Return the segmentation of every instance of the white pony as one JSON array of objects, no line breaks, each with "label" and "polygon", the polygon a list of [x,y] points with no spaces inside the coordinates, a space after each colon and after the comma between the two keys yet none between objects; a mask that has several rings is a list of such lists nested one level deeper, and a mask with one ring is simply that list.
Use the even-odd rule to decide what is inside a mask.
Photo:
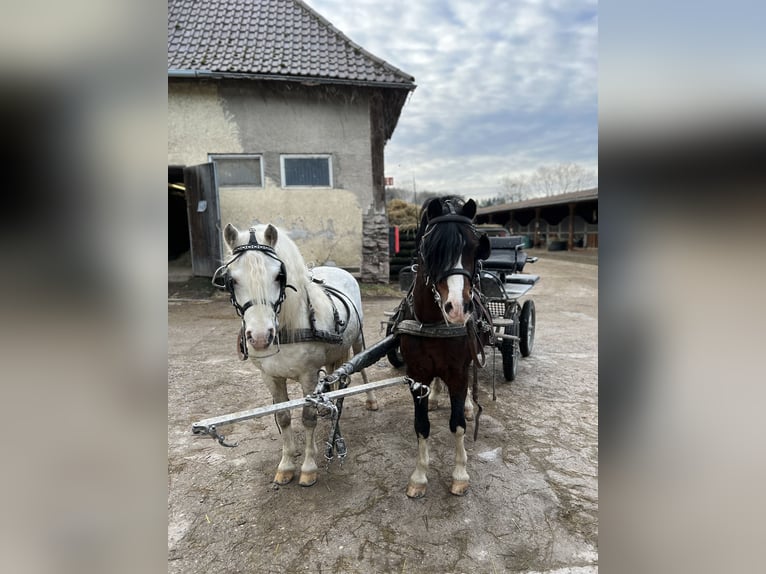
[{"label": "white pony", "polygon": [[[285,232],[271,225],[257,225],[241,232],[231,224],[227,224],[222,235],[229,250],[226,262],[216,273],[214,280],[222,278],[242,322],[239,343],[240,358],[250,357],[259,369],[275,403],[289,400],[286,383],[287,378],[300,382],[305,396],[315,391],[319,369],[325,368],[329,374],[348,359],[351,347],[356,354],[363,349],[361,294],[356,279],[347,271],[333,267],[315,267],[309,271],[296,245]],[[283,486],[294,478],[296,445],[289,410],[277,413],[277,421],[283,436],[282,457],[273,481]],[[306,434],[304,459],[301,467],[299,485],[310,486],[316,482],[318,473],[314,435],[317,415],[314,407],[304,407],[302,419]],[[366,406],[370,411],[378,408],[374,392],[367,392]],[[362,370],[362,378],[367,382],[366,373]]]}]

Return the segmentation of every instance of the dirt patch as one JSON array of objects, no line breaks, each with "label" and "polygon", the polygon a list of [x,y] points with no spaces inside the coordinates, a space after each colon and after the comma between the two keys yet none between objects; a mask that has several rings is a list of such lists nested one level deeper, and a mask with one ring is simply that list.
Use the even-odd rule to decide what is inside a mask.
[{"label": "dirt patch", "polygon": [[[344,464],[321,468],[317,485],[305,489],[295,482],[279,488],[270,483],[280,456],[281,440],[273,418],[255,419],[221,429],[240,446],[230,449],[190,432],[193,421],[272,403],[253,366],[236,358],[235,342],[238,320],[226,297],[207,295],[201,284],[187,290],[169,286],[168,497],[168,571],[173,573],[248,572],[522,572],[577,567],[578,572],[597,571],[597,493],[598,471],[597,388],[598,266],[550,258],[540,252],[540,261],[524,270],[541,275],[541,281],[529,294],[537,306],[537,331],[533,355],[522,360],[514,383],[502,382],[501,356],[488,348],[488,366],[480,372],[480,402],[484,408],[478,441],[466,438],[471,489],[464,498],[448,493],[454,457],[454,440],[448,428],[448,408],[432,412],[431,462],[427,497],[413,501],[404,496],[407,480],[414,467],[416,448],[412,401],[405,386],[379,390],[380,411],[365,411],[363,394],[345,401],[342,428],[350,452]],[[400,298],[367,295],[364,300],[365,334],[368,345],[384,337],[379,325]],[[384,359],[367,370],[371,381],[401,374]],[[317,438],[323,442],[329,429],[328,421],[319,420]],[[298,410],[293,416],[300,444],[303,437]],[[290,386],[291,397],[301,396],[298,384]],[[490,400],[494,373],[497,401]]]}]

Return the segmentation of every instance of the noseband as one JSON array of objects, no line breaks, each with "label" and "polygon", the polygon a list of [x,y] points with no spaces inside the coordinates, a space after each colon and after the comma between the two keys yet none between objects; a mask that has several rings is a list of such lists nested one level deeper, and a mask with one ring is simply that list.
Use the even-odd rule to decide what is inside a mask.
[{"label": "noseband", "polygon": [[[236,298],[234,283],[229,272],[229,266],[247,251],[258,251],[277,261],[280,265],[280,270],[277,278],[279,282],[280,292],[276,301],[270,304],[274,312],[275,324],[275,332],[278,332],[278,316],[286,296],[286,289],[289,288],[297,292],[294,286],[287,284],[287,276],[284,263],[278,256],[275,250],[270,246],[258,243],[255,234],[255,228],[251,227],[249,230],[250,234],[248,243],[235,247],[232,251],[233,257],[226,263],[218,268],[213,275],[212,284],[219,289],[226,289],[230,295],[230,301],[242,321],[239,344],[240,354],[244,361],[248,357],[247,342],[245,338],[245,324],[244,315],[249,308],[257,303],[253,299],[249,300],[243,304],[239,303]],[[269,301],[260,301],[260,303],[268,305]]]}]

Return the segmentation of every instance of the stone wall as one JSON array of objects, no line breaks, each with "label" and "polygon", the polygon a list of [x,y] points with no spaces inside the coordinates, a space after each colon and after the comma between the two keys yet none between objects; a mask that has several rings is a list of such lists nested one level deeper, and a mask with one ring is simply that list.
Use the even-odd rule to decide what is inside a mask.
[{"label": "stone wall", "polygon": [[360,280],[364,283],[389,283],[389,227],[387,214],[370,209],[363,217],[362,264]]}]

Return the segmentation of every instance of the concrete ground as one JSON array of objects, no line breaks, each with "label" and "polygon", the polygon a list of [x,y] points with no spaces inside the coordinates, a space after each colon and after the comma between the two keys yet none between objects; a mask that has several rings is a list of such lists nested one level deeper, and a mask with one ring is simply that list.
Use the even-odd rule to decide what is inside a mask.
[{"label": "concrete ground", "polygon": [[[455,452],[446,407],[432,412],[431,460],[428,492],[424,499],[412,500],[404,496],[407,480],[414,467],[417,445],[414,431],[412,401],[405,386],[379,390],[380,411],[365,411],[363,394],[345,400],[343,429],[349,453],[344,466],[321,467],[318,483],[307,489],[294,482],[278,488],[271,483],[280,455],[280,437],[273,417],[246,421],[221,429],[239,447],[226,449],[209,438],[191,435],[191,424],[205,418],[269,404],[272,400],[251,364],[237,360],[235,343],[239,322],[225,295],[213,291],[206,279],[191,279],[178,269],[170,274],[168,308],[168,573],[291,572],[413,572],[424,573],[472,572],[596,572],[598,568],[598,389],[597,384],[598,278],[597,251],[570,254],[529,251],[541,259],[524,270],[541,275],[541,281],[527,294],[537,305],[537,332],[532,356],[522,359],[515,382],[503,382],[501,356],[488,348],[488,366],[480,372],[480,402],[484,408],[478,439],[466,438],[471,489],[464,498],[448,493]],[[394,297],[368,296],[364,299],[365,334],[368,345],[384,337],[379,325],[401,297],[391,289]],[[401,374],[383,359],[368,369],[369,380],[380,380]],[[330,425],[320,419],[316,436],[323,442]],[[293,413],[299,440],[303,437],[299,411]],[[496,382],[497,401],[491,401],[492,376]],[[300,396],[298,384],[291,386],[291,398]]]}]

